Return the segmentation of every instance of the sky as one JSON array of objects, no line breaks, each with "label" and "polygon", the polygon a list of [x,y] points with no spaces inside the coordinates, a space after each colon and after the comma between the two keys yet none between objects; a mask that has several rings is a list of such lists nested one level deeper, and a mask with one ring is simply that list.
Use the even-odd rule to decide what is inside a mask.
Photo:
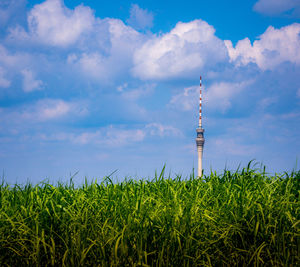
[{"label": "sky", "polygon": [[211,170],[221,172],[226,168],[232,170],[245,166],[251,160],[265,165],[270,173],[289,171],[299,167],[300,133],[300,0],[253,0],[248,1],[228,0],[195,1],[147,0],[130,1],[54,0],[0,0],[0,168],[3,178],[10,183],[39,182],[46,179],[50,181],[67,181],[76,173],[74,180],[80,183],[85,179],[100,179],[114,172],[113,179],[120,182],[125,176],[139,179],[152,177],[166,165],[167,174],[188,176],[197,167],[196,130],[198,119],[199,79],[201,74],[203,85],[203,127],[206,131],[203,159],[204,174],[209,174]]}]

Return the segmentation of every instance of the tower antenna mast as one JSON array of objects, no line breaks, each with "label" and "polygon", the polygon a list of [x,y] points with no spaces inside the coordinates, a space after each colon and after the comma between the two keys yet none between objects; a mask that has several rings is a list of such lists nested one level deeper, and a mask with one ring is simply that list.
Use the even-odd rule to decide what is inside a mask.
[{"label": "tower antenna mast", "polygon": [[201,128],[202,128],[202,78],[200,75],[200,91],[199,106],[199,123],[198,127]]},{"label": "tower antenna mast", "polygon": [[203,149],[205,140],[204,137],[204,130],[202,127],[202,78],[200,75],[200,89],[199,108],[199,122],[198,127],[196,130],[197,134],[196,141],[198,157],[198,177],[201,177],[202,175],[202,165]]}]

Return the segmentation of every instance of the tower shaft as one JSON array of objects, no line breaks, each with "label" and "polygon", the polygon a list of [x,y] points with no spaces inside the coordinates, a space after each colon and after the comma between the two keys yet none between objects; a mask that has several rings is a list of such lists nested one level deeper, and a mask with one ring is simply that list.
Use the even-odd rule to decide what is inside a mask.
[{"label": "tower shaft", "polygon": [[201,177],[202,175],[202,167],[203,149],[205,140],[204,137],[204,129],[200,128],[197,128],[196,130],[197,134],[196,141],[198,156],[198,177]]},{"label": "tower shaft", "polygon": [[197,146],[198,160],[198,177],[201,177],[202,175],[202,162],[203,150],[203,146]]}]

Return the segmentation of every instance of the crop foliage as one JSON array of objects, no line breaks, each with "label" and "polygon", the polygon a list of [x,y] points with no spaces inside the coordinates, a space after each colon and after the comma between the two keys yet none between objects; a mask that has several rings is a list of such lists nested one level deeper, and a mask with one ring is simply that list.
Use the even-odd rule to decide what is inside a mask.
[{"label": "crop foliage", "polygon": [[75,186],[73,182],[54,185],[47,183],[8,186],[4,181],[0,187],[0,266],[230,266],[299,266],[300,247],[299,242],[300,230],[299,205],[300,171],[282,175],[267,175],[264,170],[254,170],[249,166],[236,172],[226,170],[220,176],[213,172],[198,179],[192,175],[186,179],[165,177],[164,170],[152,180],[138,180],[126,179],[122,182],[113,183],[108,176],[101,182],[86,182],[80,186]]}]

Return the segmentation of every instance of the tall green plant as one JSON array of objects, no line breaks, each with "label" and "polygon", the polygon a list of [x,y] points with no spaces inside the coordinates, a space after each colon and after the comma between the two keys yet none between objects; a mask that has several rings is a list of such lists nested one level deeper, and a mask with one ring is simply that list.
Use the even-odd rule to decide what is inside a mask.
[{"label": "tall green plant", "polygon": [[108,176],[103,182],[84,183],[81,187],[76,187],[72,181],[68,184],[58,184],[54,186],[48,183],[9,186],[3,182],[0,186],[0,266],[160,266],[217,266],[222,265],[253,266],[297,266],[300,262],[299,240],[300,230],[299,205],[300,171],[295,171],[290,174],[268,176],[264,171],[253,170],[250,165],[236,172],[225,171],[220,176],[213,172],[199,180],[192,175],[187,179],[178,176],[173,179],[165,177],[164,170],[151,181],[127,179],[119,183],[113,183]]}]

